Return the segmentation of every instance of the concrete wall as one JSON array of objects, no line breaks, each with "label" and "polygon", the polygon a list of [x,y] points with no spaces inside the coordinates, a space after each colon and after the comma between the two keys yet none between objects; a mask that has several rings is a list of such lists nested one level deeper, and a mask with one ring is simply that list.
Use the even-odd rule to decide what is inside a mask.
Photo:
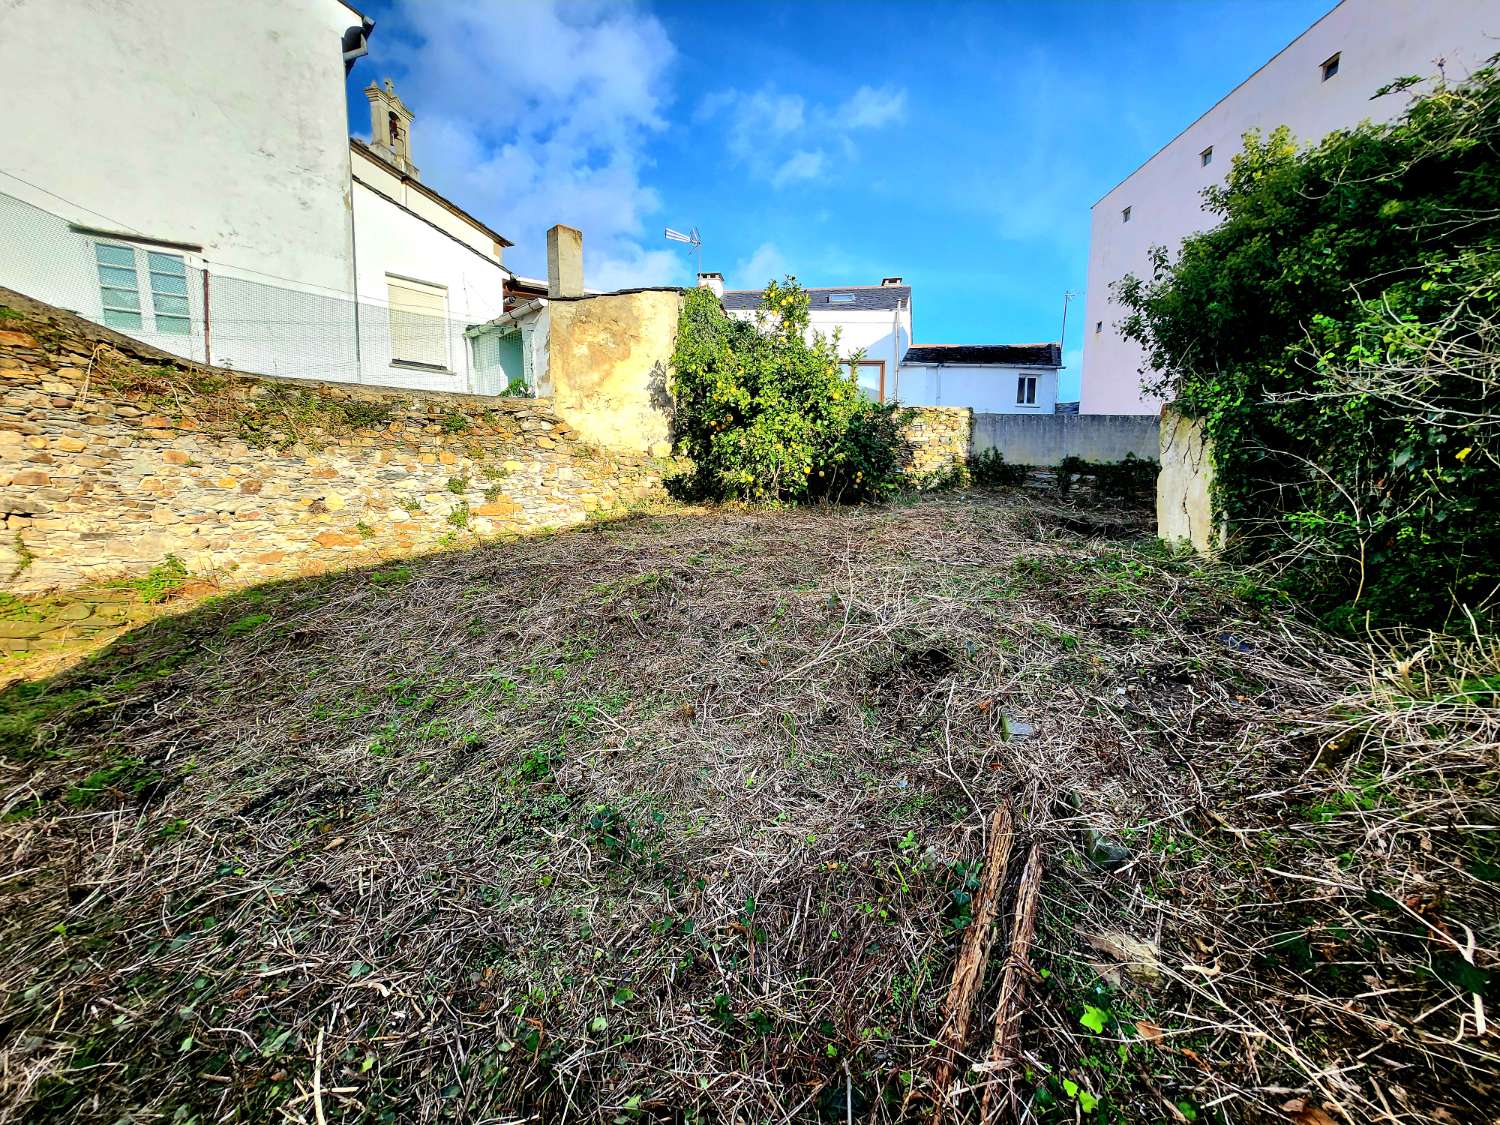
[{"label": "concrete wall", "polygon": [[[1006,368],[984,365],[903,365],[900,372],[899,400],[907,405],[964,406],[979,412],[1052,416],[1057,399],[1058,371],[1054,368]],[[1017,378],[1022,375],[1035,376],[1037,380],[1036,403],[1032,405],[1017,404]]]},{"label": "concrete wall", "polygon": [[5,4],[0,37],[0,74],[5,76],[5,142],[0,189],[78,223],[200,245],[220,270],[271,274],[348,296],[352,282],[347,192],[349,169],[341,35],[360,18],[337,0],[193,0],[49,0]]},{"label": "concrete wall", "polygon": [[1225,531],[1223,523],[1215,519],[1212,506],[1214,468],[1210,443],[1204,437],[1201,424],[1169,410],[1163,413],[1160,438],[1160,469],[1157,482],[1157,532],[1160,539],[1173,544],[1185,542],[1202,555],[1222,547]]},{"label": "concrete wall", "polygon": [[[1122,337],[1116,325],[1124,314],[1109,294],[1109,285],[1129,273],[1148,277],[1148,248],[1161,244],[1174,249],[1186,235],[1205,229],[1216,220],[1202,210],[1201,189],[1223,181],[1247,131],[1288,125],[1302,144],[1313,144],[1332,131],[1367,119],[1388,120],[1402,113],[1413,93],[1370,100],[1376,89],[1403,75],[1436,75],[1436,60],[1443,59],[1449,80],[1459,79],[1500,49],[1500,0],[1345,0],[1175,138],[1093,206],[1086,298],[1081,410],[1086,414],[1156,414],[1161,401],[1143,393],[1139,373],[1145,360],[1139,348]],[[1320,65],[1336,52],[1340,54],[1339,74],[1323,82]],[[1212,162],[1203,165],[1199,154],[1212,145]],[[1122,221],[1122,210],[1129,206],[1130,222]]]},{"label": "concrete wall", "polygon": [[669,363],[674,350],[683,291],[674,288],[641,290],[548,300],[547,363],[544,378],[558,414],[587,440],[612,449],[667,455],[670,451]]},{"label": "concrete wall", "polygon": [[183,365],[126,337],[0,290],[0,304],[23,314],[0,319],[0,584],[11,593],[27,594],[141,574],[174,553],[197,575],[245,582],[312,572],[429,550],[448,543],[581,523],[592,513],[663,495],[656,462],[591,446],[545,400],[495,399],[252,378]]},{"label": "concrete wall", "polygon": [[1154,460],[1158,454],[1158,420],[1154,417],[1119,415],[1073,415],[1063,414],[1031,415],[976,413],[974,417],[972,451],[976,455],[990,449],[998,449],[1009,463],[1054,467],[1069,455],[1096,462],[1112,462],[1123,460],[1127,454]]}]

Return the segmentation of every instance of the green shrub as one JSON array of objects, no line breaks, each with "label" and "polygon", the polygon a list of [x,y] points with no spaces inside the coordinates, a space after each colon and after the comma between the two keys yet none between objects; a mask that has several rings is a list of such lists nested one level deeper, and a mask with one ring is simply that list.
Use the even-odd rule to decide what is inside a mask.
[{"label": "green shrub", "polygon": [[1125,458],[1116,462],[1093,462],[1074,456],[1065,457],[1059,465],[1057,478],[1059,491],[1067,493],[1079,477],[1090,477],[1093,481],[1095,493],[1102,498],[1140,503],[1144,503],[1154,498],[1159,465],[1155,460],[1137,457],[1128,452]]},{"label": "green shrub", "polygon": [[1468,611],[1490,618],[1500,582],[1500,339],[1500,160],[1500,73],[1491,65],[1456,87],[1440,84],[1395,121],[1335,133],[1301,153],[1285,130],[1249,136],[1224,185],[1204,194],[1220,225],[1184,241],[1176,258],[1157,248],[1150,278],[1124,278],[1116,292],[1129,312],[1125,327],[1163,377],[1153,388],[1203,424],[1215,447],[1215,502],[1237,550],[1251,557],[1282,559],[1286,585],[1334,623],[1437,626]]},{"label": "green shrub", "polygon": [[1030,471],[1030,466],[1007,463],[1001,450],[990,448],[970,457],[968,463],[970,480],[976,487],[1005,488],[1018,487],[1024,483]]},{"label": "green shrub", "polygon": [[909,448],[894,419],[895,406],[870,403],[840,367],[836,341],[815,335],[808,341],[808,296],[790,277],[784,285],[773,281],[766,289],[754,323],[728,318],[711,290],[695,289],[686,294],[672,366],[676,449],[691,462],[691,468],[668,482],[675,495],[695,500],[799,503],[820,500],[851,502],[883,499],[902,487]]}]

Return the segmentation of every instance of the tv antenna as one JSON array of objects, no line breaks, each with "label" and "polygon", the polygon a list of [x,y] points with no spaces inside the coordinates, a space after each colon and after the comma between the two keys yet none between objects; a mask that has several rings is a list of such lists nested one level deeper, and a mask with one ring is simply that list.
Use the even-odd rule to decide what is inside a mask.
[{"label": "tv antenna", "polygon": [[688,244],[693,247],[697,256],[697,272],[702,273],[701,249],[702,241],[698,230],[695,226],[686,234],[671,228],[666,228],[664,232],[666,240]]}]

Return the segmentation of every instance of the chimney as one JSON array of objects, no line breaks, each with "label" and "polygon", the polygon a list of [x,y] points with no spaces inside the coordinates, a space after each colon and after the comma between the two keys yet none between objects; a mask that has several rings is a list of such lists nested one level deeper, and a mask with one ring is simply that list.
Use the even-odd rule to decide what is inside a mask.
[{"label": "chimney", "polygon": [[577,229],[559,224],[550,228],[547,233],[547,277],[549,298],[582,296],[583,292],[582,233]]},{"label": "chimney", "polygon": [[700,272],[697,276],[697,285],[701,288],[706,288],[712,291],[716,297],[722,298],[725,290],[723,275],[719,272]]},{"label": "chimney", "polygon": [[411,161],[410,148],[410,131],[413,115],[397,95],[392,81],[386,77],[383,86],[373,83],[363,91],[370,104],[371,120],[371,142],[369,147],[389,163],[413,179],[419,178],[419,171]]},{"label": "chimney", "polygon": [[899,286],[903,284],[903,278],[899,276],[881,278],[881,287],[886,287]]}]

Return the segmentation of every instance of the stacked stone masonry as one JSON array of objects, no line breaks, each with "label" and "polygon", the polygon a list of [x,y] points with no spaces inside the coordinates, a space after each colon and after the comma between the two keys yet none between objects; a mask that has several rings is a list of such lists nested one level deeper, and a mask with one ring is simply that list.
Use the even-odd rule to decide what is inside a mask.
[{"label": "stacked stone masonry", "polygon": [[[547,400],[499,399],[260,379],[190,368],[164,354],[71,316],[0,291],[0,576],[8,593],[24,595],[83,587],[145,573],[173,554],[193,575],[232,584],[303,574],[424,551],[457,542],[578,524],[592,515],[663,497],[661,464],[648,457],[600,451],[552,414]],[[221,406],[175,389],[148,394],[120,392],[120,372],[146,375],[122,385],[150,385],[150,373],[171,370],[187,379],[231,388],[234,403],[272,402],[290,387],[317,400],[306,416],[366,418],[368,423],[246,431]]]},{"label": "stacked stone masonry", "polygon": [[897,419],[911,447],[910,477],[917,482],[941,476],[965,468],[970,451],[974,412],[968,407],[906,407],[898,412]]}]

